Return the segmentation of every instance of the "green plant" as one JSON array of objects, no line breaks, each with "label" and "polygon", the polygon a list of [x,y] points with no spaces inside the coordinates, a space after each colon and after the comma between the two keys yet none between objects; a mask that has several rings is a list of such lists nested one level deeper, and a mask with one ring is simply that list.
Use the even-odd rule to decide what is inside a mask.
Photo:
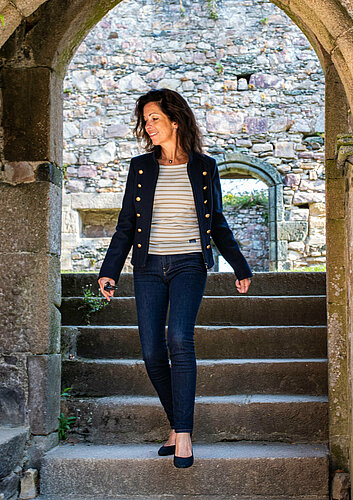
[{"label": "green plant", "polygon": [[215,19],[215,20],[218,19],[219,15],[218,17],[217,7],[218,8],[217,4],[217,0],[207,0],[208,8],[208,10],[210,18]]},{"label": "green plant", "polygon": [[268,20],[269,18],[268,17],[260,19],[260,23],[263,25],[267,25],[268,24]]},{"label": "green plant", "polygon": [[224,67],[220,61],[217,61],[216,64],[216,70],[218,74],[222,74],[224,71]]},{"label": "green plant", "polygon": [[68,180],[67,172],[68,164],[64,163],[66,164],[63,164],[62,168],[63,176],[65,180]]},{"label": "green plant", "polygon": [[0,18],[3,28],[5,26],[5,22],[4,18],[0,13]]},{"label": "green plant", "polygon": [[295,272],[326,272],[326,265],[324,264],[320,264],[318,265],[308,266],[301,268],[296,268],[291,271]]},{"label": "green plant", "polygon": [[68,398],[66,397],[71,397],[71,394],[68,392],[73,388],[71,387],[67,387],[69,388],[65,388],[61,394],[61,397]]},{"label": "green plant", "polygon": [[95,295],[92,289],[92,285],[86,285],[83,293],[83,297],[84,305],[86,312],[86,321],[88,325],[90,322],[90,318],[91,314],[100,310],[107,306],[108,302],[99,295]]},{"label": "green plant", "polygon": [[185,17],[185,8],[183,4],[183,1],[181,0],[179,0],[180,6],[180,13],[182,17]]},{"label": "green plant", "polygon": [[59,435],[59,439],[62,440],[66,439],[66,432],[71,430],[71,426],[77,418],[73,416],[69,417],[66,417],[64,413],[62,412],[60,416],[58,417],[59,423],[58,431]]},{"label": "green plant", "polygon": [[246,192],[240,195],[236,195],[229,193],[223,196],[223,202],[224,206],[231,206],[238,209],[250,207],[260,205],[267,208],[268,206],[268,196],[267,191],[258,191],[254,190],[250,193]]}]

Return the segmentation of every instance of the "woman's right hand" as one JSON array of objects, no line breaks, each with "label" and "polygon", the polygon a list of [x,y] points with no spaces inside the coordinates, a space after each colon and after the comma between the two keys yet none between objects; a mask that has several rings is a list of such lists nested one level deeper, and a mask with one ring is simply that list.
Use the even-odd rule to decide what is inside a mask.
[{"label": "woman's right hand", "polygon": [[111,300],[111,299],[114,295],[114,290],[105,290],[104,287],[106,283],[110,283],[113,287],[115,284],[115,280],[111,278],[105,277],[103,277],[98,280],[98,281],[101,293],[102,293],[105,298],[109,301]]}]

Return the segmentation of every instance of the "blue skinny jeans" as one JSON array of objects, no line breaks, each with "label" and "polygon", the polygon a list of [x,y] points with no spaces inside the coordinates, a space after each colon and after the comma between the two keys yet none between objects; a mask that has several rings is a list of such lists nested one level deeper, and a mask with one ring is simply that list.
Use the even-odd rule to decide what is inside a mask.
[{"label": "blue skinny jeans", "polygon": [[[146,267],[133,267],[134,287],[142,355],[148,375],[158,395],[171,427],[176,432],[193,432],[193,423],[197,372],[194,341],[194,329],[197,315],[203,295],[207,279],[207,272],[201,251],[191,253],[162,255],[148,254]],[[169,305],[168,329],[166,334],[166,322]],[[171,363],[169,364],[168,349]]]}]

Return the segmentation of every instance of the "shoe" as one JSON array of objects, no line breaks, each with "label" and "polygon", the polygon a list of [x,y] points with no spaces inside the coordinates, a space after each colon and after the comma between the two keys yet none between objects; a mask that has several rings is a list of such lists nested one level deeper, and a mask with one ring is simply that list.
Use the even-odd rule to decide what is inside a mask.
[{"label": "shoe", "polygon": [[163,456],[173,455],[175,452],[176,445],[171,445],[169,446],[162,446],[158,451],[158,455]]},{"label": "shoe", "polygon": [[174,466],[178,468],[187,468],[193,465],[194,459],[193,452],[192,455],[189,457],[179,457],[174,455]]}]

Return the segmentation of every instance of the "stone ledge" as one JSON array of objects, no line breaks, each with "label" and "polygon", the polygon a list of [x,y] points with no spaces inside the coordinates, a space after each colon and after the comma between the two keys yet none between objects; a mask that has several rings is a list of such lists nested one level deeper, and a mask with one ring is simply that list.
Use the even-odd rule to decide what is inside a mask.
[{"label": "stone ledge", "polygon": [[29,431],[29,427],[0,427],[0,454],[1,458],[0,465],[0,479],[1,479],[10,474],[19,463],[22,458],[25,444]]}]

